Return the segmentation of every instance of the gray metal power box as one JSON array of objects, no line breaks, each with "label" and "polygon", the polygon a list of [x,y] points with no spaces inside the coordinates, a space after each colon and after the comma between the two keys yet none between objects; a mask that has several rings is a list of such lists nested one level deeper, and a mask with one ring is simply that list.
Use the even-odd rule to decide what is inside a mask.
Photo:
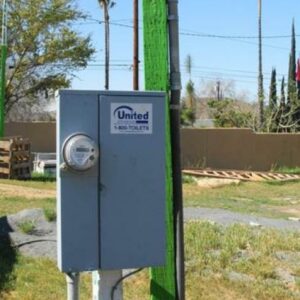
[{"label": "gray metal power box", "polygon": [[103,269],[108,270],[164,265],[166,255],[165,222],[165,205],[166,201],[165,174],[165,94],[157,92],[123,92],[79,91],[65,90],[60,92],[58,102],[57,127],[57,165],[58,193],[57,197],[58,231],[58,264],[61,271],[68,272],[76,272]]}]

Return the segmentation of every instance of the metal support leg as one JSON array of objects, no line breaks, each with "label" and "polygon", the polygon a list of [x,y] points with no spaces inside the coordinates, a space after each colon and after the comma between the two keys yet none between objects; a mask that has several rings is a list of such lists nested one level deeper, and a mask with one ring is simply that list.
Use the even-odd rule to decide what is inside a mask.
[{"label": "metal support leg", "polygon": [[67,299],[70,300],[79,300],[79,284],[80,274],[78,273],[68,273],[66,274],[67,286]]},{"label": "metal support leg", "polygon": [[[93,272],[92,277],[93,275],[92,281],[93,279],[93,300],[112,300],[111,295],[112,295],[112,291],[117,281],[121,278],[122,278],[122,270],[116,270],[112,271],[98,271]],[[122,300],[123,298],[123,292],[122,283],[120,283],[114,291],[113,296],[113,300]]]}]

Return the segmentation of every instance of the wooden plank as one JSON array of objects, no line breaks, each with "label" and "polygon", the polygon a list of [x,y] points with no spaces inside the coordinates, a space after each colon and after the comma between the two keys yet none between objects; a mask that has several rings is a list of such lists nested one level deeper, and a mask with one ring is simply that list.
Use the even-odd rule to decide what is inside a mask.
[{"label": "wooden plank", "polygon": [[10,169],[6,168],[0,167],[0,173],[6,174],[10,174]]},{"label": "wooden plank", "polygon": [[190,170],[183,170],[183,173],[189,175],[207,177],[219,178],[238,179],[246,181],[284,181],[291,180],[300,179],[300,175],[290,174],[277,173],[267,172],[251,172],[245,171],[211,170],[200,170],[192,169]]},{"label": "wooden plank", "polygon": [[16,163],[12,164],[11,168],[14,170],[19,169],[30,168],[31,165],[30,162],[22,162],[20,163]]}]

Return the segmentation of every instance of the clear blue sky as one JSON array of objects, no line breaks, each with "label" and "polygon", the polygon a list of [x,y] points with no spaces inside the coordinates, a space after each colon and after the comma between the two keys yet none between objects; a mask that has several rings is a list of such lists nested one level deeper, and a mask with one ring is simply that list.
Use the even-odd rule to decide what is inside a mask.
[{"label": "clear blue sky", "polygon": [[[180,42],[181,64],[184,65],[185,57],[190,54],[193,60],[192,78],[198,90],[205,80],[230,79],[235,80],[236,90],[247,90],[250,100],[255,99],[257,84],[257,39],[235,39],[229,38],[231,36],[257,36],[257,0],[179,0],[180,28]],[[120,90],[132,90],[132,72],[130,68],[132,61],[132,30],[125,25],[132,25],[132,1],[126,0],[116,0],[117,4],[110,12],[111,22],[120,24],[124,26],[111,25],[111,89]],[[290,35],[292,19],[295,18],[296,35],[300,30],[300,16],[298,17],[300,9],[300,0],[294,0],[277,1],[271,0],[263,0],[263,36]],[[82,89],[102,89],[104,85],[104,66],[98,66],[104,63],[104,50],[103,25],[88,21],[86,24],[80,23],[75,28],[82,33],[91,34],[93,43],[97,50],[94,60],[86,70],[78,73],[77,78],[73,80],[73,88]],[[291,38],[265,38],[263,42],[263,68],[265,75],[265,91],[268,92],[270,74],[272,67],[276,67],[279,76],[286,75],[288,70],[288,61]],[[77,0],[79,8],[90,14],[93,19],[102,20],[102,12],[99,7],[97,0],[89,0],[81,1]],[[228,36],[227,38],[203,37],[204,34]],[[143,63],[141,63],[140,83],[143,90]],[[182,69],[183,84],[186,84],[187,76],[184,66]],[[142,54],[142,39],[141,42],[141,61],[143,61]],[[300,50],[300,44],[297,50],[297,56]],[[196,36],[190,36],[185,34],[196,34]],[[300,42],[297,36],[297,46]],[[142,20],[139,25],[142,27]],[[142,29],[140,33],[142,38]]]}]

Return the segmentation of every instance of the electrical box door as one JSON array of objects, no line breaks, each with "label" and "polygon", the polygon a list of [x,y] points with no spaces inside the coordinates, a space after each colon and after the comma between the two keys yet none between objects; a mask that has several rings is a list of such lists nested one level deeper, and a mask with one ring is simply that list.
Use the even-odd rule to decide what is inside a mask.
[{"label": "electrical box door", "polygon": [[104,270],[121,269],[164,265],[166,255],[165,222],[166,189],[165,180],[165,93],[147,92],[110,92],[60,91],[57,128],[58,137],[57,150],[59,154],[57,173],[58,183],[58,265],[63,272],[75,272],[102,269]]}]

